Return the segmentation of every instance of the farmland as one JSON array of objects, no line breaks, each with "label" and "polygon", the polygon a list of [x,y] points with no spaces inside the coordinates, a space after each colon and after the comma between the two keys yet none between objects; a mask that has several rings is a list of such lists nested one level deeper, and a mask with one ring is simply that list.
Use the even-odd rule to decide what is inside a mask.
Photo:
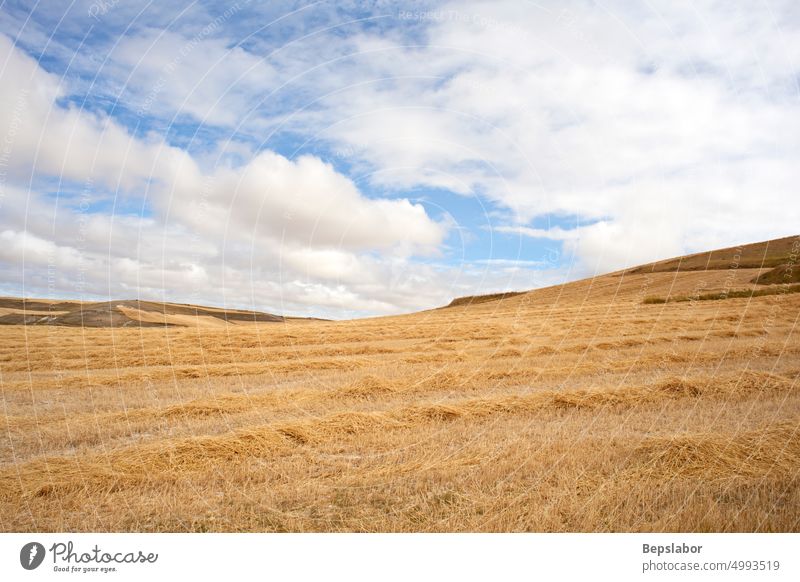
[{"label": "farmland", "polygon": [[[765,274],[781,268],[788,287],[799,237],[744,248],[710,255],[703,261],[660,263],[524,293],[453,302],[450,306],[407,315],[347,321],[289,319],[232,321],[184,312],[163,325],[167,310],[120,304],[129,319],[149,325],[90,327],[79,325],[0,325],[0,528],[5,531],[793,531],[800,529],[800,349],[797,329],[800,297]],[[703,294],[717,294],[721,300],[692,300]]]}]

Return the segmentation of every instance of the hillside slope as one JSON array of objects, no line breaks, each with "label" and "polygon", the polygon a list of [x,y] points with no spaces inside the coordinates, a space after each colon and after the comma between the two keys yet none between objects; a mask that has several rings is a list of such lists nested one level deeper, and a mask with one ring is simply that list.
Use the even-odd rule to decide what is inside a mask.
[{"label": "hillside slope", "polygon": [[[800,243],[797,236],[793,236],[767,241],[737,246],[684,256],[640,266],[629,271],[631,273],[726,270],[733,270],[742,268],[751,269],[769,269],[781,272],[786,270],[787,265],[796,263],[800,257]],[[759,283],[770,284],[778,282],[778,276],[764,276]]]},{"label": "hillside slope", "polygon": [[728,291],[759,290],[764,285],[789,284],[800,282],[800,235],[672,258],[597,277],[527,292],[500,293],[489,295],[461,297],[453,300],[446,308],[459,308],[497,302],[550,304],[555,301],[574,300],[580,297],[585,301],[639,301],[648,296],[661,297],[685,296],[700,292],[709,293]]}]

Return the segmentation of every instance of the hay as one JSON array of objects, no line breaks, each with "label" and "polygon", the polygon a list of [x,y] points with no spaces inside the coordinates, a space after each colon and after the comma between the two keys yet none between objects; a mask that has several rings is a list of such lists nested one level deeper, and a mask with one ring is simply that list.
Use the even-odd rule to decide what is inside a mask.
[{"label": "hay", "polygon": [[[209,463],[251,456],[264,456],[286,451],[289,444],[319,444],[343,437],[378,430],[416,427],[429,422],[449,422],[459,419],[481,419],[496,415],[521,414],[540,414],[555,411],[632,408],[665,401],[709,397],[738,397],[769,392],[787,393],[797,389],[796,382],[775,374],[746,371],[738,374],[689,380],[673,377],[648,385],[627,388],[611,387],[596,387],[567,390],[548,390],[529,393],[465,399],[444,403],[419,404],[394,408],[380,412],[345,412],[310,420],[256,428],[221,436],[184,439],[115,452],[78,462],[60,458],[42,459],[18,466],[19,473],[0,470],[0,490],[7,488],[16,477],[38,491],[43,475],[51,474],[53,465],[58,468],[55,486],[63,488],[69,482],[74,488],[84,483],[104,482],[124,476],[140,476],[159,471],[194,470]],[[245,395],[166,408],[156,413],[162,417],[232,413],[250,410],[255,403],[274,403],[287,395],[266,394],[253,397]],[[316,393],[321,398],[341,398],[343,392],[350,398],[363,398],[395,390],[389,380],[367,375],[342,391]],[[464,382],[456,374],[444,371],[419,379],[417,389],[443,389]],[[154,411],[140,411],[134,415],[154,414]],[[111,474],[102,467],[114,467]]]},{"label": "hay", "polygon": [[667,438],[651,439],[637,451],[644,459],[642,471],[650,477],[699,477],[710,480],[724,480],[738,477],[759,478],[794,476],[800,471],[800,423],[784,422],[733,435],[728,434],[704,433]]},{"label": "hay", "polygon": [[701,282],[712,292],[732,277],[731,288],[745,287],[757,272],[736,271],[606,276],[475,307],[348,322],[287,322],[281,325],[134,329],[0,328],[0,362],[5,413],[0,458],[0,519],[5,530],[181,531],[202,528],[217,531],[390,530],[394,531],[793,530],[799,525],[800,491],[796,437],[800,347],[793,337],[800,294],[755,301],[706,301],[642,307],[643,296],[691,295]]},{"label": "hay", "polygon": [[360,399],[371,399],[398,391],[398,383],[385,378],[378,377],[373,375],[367,375],[355,381],[338,392],[341,396]]}]

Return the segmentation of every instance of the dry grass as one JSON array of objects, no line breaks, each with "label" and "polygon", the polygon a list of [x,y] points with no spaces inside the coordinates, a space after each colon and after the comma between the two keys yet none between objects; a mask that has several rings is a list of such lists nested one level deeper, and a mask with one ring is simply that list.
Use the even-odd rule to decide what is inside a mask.
[{"label": "dry grass", "polygon": [[0,327],[0,385],[3,409],[0,454],[0,529],[7,531],[793,531],[800,529],[800,346],[796,334],[800,295],[757,296],[744,300],[644,304],[644,298],[718,293],[726,288],[746,288],[765,268],[735,271],[623,273],[481,303],[467,303],[407,316],[342,322],[304,321],[221,326],[195,317],[190,327],[116,328]]},{"label": "dry grass", "polygon": [[781,422],[776,424],[735,435],[704,433],[657,439],[647,444],[642,450],[649,458],[642,469],[648,473],[649,478],[658,473],[664,478],[679,478],[683,477],[702,478],[707,481],[724,481],[737,477],[752,479],[789,478],[797,477],[797,469],[800,462],[800,427],[791,422]]}]

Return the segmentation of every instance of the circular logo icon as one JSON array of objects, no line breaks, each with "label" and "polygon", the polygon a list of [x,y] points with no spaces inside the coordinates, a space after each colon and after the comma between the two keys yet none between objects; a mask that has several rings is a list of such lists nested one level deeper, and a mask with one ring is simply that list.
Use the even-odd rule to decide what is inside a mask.
[{"label": "circular logo icon", "polygon": [[43,545],[37,542],[30,542],[23,546],[20,552],[20,562],[23,568],[27,570],[32,570],[41,565],[45,557],[45,549]]}]

